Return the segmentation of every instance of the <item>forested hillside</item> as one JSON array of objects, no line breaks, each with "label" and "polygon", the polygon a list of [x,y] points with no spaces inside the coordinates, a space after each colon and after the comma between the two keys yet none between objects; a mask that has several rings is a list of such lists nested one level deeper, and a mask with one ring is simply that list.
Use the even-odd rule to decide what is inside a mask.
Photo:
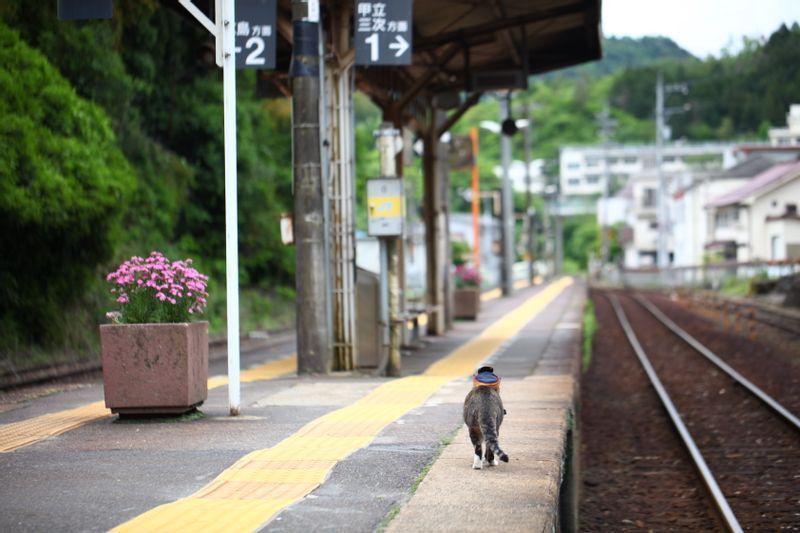
[{"label": "forested hillside", "polygon": [[[56,349],[86,353],[96,344],[96,327],[113,304],[102,279],[121,259],[158,250],[173,258],[193,257],[197,269],[211,276],[209,317],[214,333],[224,330],[224,206],[221,74],[208,53],[213,44],[206,31],[178,9],[164,7],[156,0],[116,3],[112,21],[58,22],[54,3],[6,0],[0,6],[0,257],[0,354],[5,358]],[[765,43],[751,42],[740,55],[704,61],[693,58],[665,38],[606,40],[607,61],[531,80],[531,88],[515,96],[515,108],[527,101],[532,109],[534,157],[547,159],[549,172],[557,177],[556,157],[561,144],[597,141],[596,115],[607,100],[618,123],[613,140],[650,142],[653,130],[652,112],[656,68],[670,81],[688,81],[691,92],[682,100],[676,95],[670,105],[691,102],[692,110],[671,120],[675,136],[698,140],[758,137],[768,125],[782,125],[788,105],[800,95],[800,73],[796,59],[800,44],[800,28],[782,28]],[[292,318],[280,308],[290,308],[293,297],[294,249],[280,245],[279,214],[292,209],[290,107],[288,99],[258,99],[254,71],[238,72],[239,230],[243,328],[275,327],[274,317]],[[380,118],[361,95],[357,103],[358,181],[377,172],[372,131]],[[498,186],[491,170],[499,161],[497,137],[487,133],[481,135],[481,171],[486,189]],[[483,119],[498,120],[498,102],[489,95],[456,126],[454,134],[462,134]],[[422,188],[417,164],[405,172],[418,191],[410,200],[418,203]],[[459,209],[457,190],[468,178],[464,172],[453,172],[454,208]],[[568,245],[566,249],[584,253],[592,244]],[[521,135],[515,138],[515,158],[522,158]],[[573,231],[586,242],[587,231]]]},{"label": "forested hillside", "polygon": [[[3,260],[0,265],[0,352],[7,353],[34,347],[84,350],[96,343],[96,325],[114,304],[102,279],[121,259],[158,249],[173,258],[193,257],[197,268],[211,276],[209,317],[215,332],[224,328],[224,206],[221,72],[205,60],[210,42],[206,31],[174,10],[163,7],[156,1],[116,3],[113,21],[58,22],[54,4],[11,0],[0,5],[3,64],[0,92],[0,225]],[[293,299],[293,249],[280,244],[279,215],[291,208],[290,106],[288,100],[257,100],[253,71],[238,74],[238,131],[240,235],[243,328],[274,327],[273,315],[291,323],[291,316],[277,308],[290,306]]]}]

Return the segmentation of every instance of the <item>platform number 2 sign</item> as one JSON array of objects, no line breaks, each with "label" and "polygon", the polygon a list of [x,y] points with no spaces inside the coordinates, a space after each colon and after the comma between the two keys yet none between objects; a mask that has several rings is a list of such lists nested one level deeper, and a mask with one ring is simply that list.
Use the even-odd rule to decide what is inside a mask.
[{"label": "platform number 2 sign", "polygon": [[235,10],[236,22],[235,28],[236,52],[236,69],[275,69],[276,41],[276,0],[236,0]]}]

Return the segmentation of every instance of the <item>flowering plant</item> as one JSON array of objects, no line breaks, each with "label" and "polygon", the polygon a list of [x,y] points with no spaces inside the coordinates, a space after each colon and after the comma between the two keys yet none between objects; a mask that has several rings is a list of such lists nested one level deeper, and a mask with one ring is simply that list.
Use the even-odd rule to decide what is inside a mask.
[{"label": "flowering plant", "polygon": [[106,315],[117,323],[166,323],[187,322],[193,314],[202,313],[206,305],[208,295],[206,291],[208,277],[191,267],[192,259],[172,262],[155,250],[146,259],[136,256],[122,263],[117,270],[107,275],[106,280],[112,284],[111,292],[117,296],[116,301],[121,304],[121,310]]},{"label": "flowering plant", "polygon": [[462,264],[455,267],[455,284],[456,288],[480,288],[481,282],[481,277],[480,273],[476,268]]}]

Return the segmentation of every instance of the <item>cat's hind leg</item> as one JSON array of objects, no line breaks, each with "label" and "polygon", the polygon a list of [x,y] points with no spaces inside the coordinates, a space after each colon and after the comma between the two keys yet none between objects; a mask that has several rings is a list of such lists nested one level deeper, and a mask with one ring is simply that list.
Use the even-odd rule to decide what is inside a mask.
[{"label": "cat's hind leg", "polygon": [[493,451],[487,446],[486,447],[485,457],[488,464],[492,466],[497,466],[498,462],[494,455]]},{"label": "cat's hind leg", "polygon": [[469,433],[470,439],[474,447],[474,455],[472,469],[482,469],[483,457],[482,443],[483,437],[478,427],[469,427]]}]

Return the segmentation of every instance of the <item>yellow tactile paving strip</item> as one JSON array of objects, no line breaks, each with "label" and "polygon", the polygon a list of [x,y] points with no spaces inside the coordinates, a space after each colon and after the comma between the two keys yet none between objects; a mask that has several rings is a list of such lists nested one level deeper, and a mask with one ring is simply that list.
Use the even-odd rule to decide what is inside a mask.
[{"label": "yellow tactile paving strip", "polygon": [[423,375],[401,378],[385,383],[354,403],[316,419],[273,447],[252,452],[221,473],[215,480],[187,498],[157,507],[115,528],[114,532],[254,531],[267,522],[282,509],[303,498],[323,483],[337,462],[370,443],[383,428],[427,400],[436,390],[449,381],[472,373],[473,369],[510,338],[573,282],[566,278],[554,283],[496,322],[475,338],[430,367]]},{"label": "yellow tactile paving strip", "polygon": [[[86,424],[112,415],[110,410],[106,408],[104,402],[100,401],[72,409],[44,415],[21,421],[0,426],[0,453],[12,451],[35,443],[47,438],[61,434]],[[291,355],[242,372],[240,378],[242,382],[265,380],[271,379],[292,373],[296,371],[296,355]],[[208,381],[208,390],[228,384],[228,377],[212,377]]]},{"label": "yellow tactile paving strip", "polygon": [[104,402],[100,401],[72,409],[40,416],[34,418],[0,426],[0,452],[8,452],[40,441],[46,438],[63,433],[81,426],[87,423],[110,415],[110,411],[105,407]]}]

